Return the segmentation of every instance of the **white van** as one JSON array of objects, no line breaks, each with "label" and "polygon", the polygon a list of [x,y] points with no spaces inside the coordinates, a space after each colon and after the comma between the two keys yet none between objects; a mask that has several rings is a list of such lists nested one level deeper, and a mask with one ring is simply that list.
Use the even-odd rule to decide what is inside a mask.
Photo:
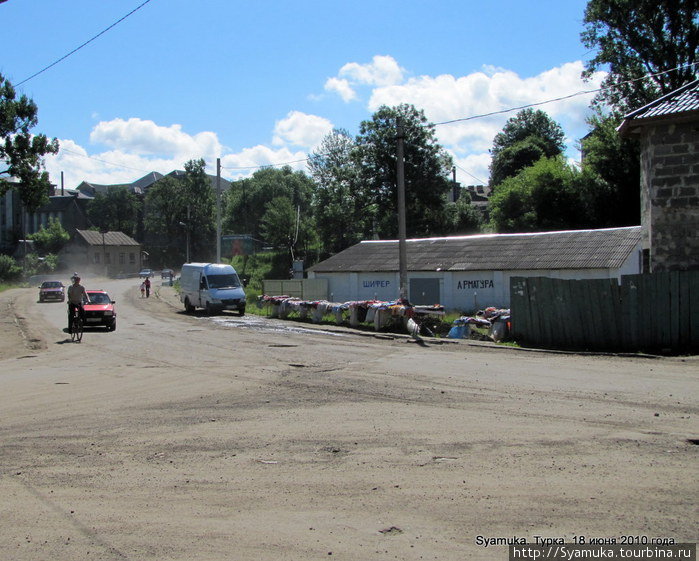
[{"label": "white van", "polygon": [[197,307],[205,309],[208,314],[220,312],[222,310],[237,310],[240,316],[244,316],[246,304],[246,298],[242,284],[238,275],[232,265],[205,263],[187,263],[182,266],[180,278],[180,299],[188,313],[193,312]]}]

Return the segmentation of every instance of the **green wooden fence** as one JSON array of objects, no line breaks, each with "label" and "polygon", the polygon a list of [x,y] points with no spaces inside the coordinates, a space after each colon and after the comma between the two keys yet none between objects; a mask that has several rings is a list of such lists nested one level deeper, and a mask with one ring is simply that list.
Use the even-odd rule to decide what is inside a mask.
[{"label": "green wooden fence", "polygon": [[638,275],[623,276],[620,284],[616,279],[564,280],[541,277],[512,277],[510,285],[512,325],[512,334],[517,341],[538,346],[571,349],[623,351],[690,352],[699,350],[699,271],[680,271]]}]

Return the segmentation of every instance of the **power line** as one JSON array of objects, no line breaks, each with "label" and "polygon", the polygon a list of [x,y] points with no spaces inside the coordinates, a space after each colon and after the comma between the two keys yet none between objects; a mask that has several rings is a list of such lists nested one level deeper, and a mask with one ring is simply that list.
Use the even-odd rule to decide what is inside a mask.
[{"label": "power line", "polygon": [[228,167],[222,166],[222,169],[231,170],[243,170],[258,169],[271,168],[281,166],[289,165],[297,163],[305,162],[309,161],[310,157],[309,157],[292,161],[280,163],[252,166]]},{"label": "power line", "polygon": [[[579,96],[597,92],[610,88],[601,87],[593,89],[580,91],[572,94],[538,102],[482,114],[435,123],[434,126],[456,123],[507,113],[524,109],[564,100]],[[699,65],[699,62],[680,65],[671,69],[622,82],[616,86],[633,83],[639,81],[644,80],[672,72],[685,68]]]},{"label": "power line", "polygon": [[128,166],[107,161],[96,157],[83,154],[66,148],[60,147],[60,151],[67,152],[84,158],[93,160],[109,165],[116,167],[147,173],[153,170],[145,170]]},{"label": "power line", "polygon": [[19,83],[14,85],[18,87],[46,71],[61,62],[96,39],[107,32],[151,1],[152,0],[146,0],[130,12],[93,37],[68,53],[47,66]]},{"label": "power line", "polygon": [[[571,94],[534,103],[487,113],[440,122],[433,125],[436,126],[468,121],[511,112],[531,107],[538,106],[596,92],[602,91],[605,87],[595,88],[596,89],[585,90]],[[279,167],[309,161],[311,157],[286,162],[253,166],[247,166],[229,167],[221,166],[221,169],[230,170],[256,170]],[[622,82],[622,84],[627,84],[665,74],[684,68],[699,65],[699,61],[678,66],[671,69],[653,74],[649,74],[642,77]],[[113,163],[63,148],[61,150],[83,157],[118,167],[148,173],[149,171]],[[481,183],[486,183],[459,165],[455,163],[455,166],[468,175]],[[109,28],[114,26],[151,0],[147,0]],[[40,73],[40,72],[24,81],[25,82]],[[108,28],[99,35],[110,29]],[[73,53],[69,53],[64,58]]]},{"label": "power line", "polygon": [[459,169],[474,179],[482,184],[485,184],[486,182],[472,174],[458,164],[453,164]]}]

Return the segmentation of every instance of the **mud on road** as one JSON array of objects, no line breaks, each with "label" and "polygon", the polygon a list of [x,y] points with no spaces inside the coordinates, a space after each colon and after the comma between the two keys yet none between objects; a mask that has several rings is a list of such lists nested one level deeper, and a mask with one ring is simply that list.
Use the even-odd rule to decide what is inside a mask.
[{"label": "mud on road", "polygon": [[117,302],[117,331],[87,330],[81,344],[68,342],[65,304],[38,304],[35,288],[0,293],[0,498],[0,558],[15,560],[143,560],[376,559],[507,559],[506,547],[483,547],[483,538],[548,537],[644,535],[696,542],[699,538],[696,508],[699,423],[699,361],[694,357],[658,359],[531,352],[464,343],[419,346],[404,337],[376,338],[350,330],[299,325],[292,331],[276,320],[229,317],[224,321],[184,314],[170,287],[157,287],[150,299],[141,299],[137,282],[86,280],[88,288],[106,288]]}]

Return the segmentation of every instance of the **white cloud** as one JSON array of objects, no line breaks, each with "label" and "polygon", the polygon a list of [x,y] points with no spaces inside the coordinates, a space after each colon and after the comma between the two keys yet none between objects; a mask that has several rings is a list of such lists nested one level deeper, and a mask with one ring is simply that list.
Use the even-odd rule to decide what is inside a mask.
[{"label": "white cloud", "polygon": [[311,115],[297,111],[292,111],[283,119],[275,123],[273,145],[291,145],[309,148],[315,147],[322,139],[326,135],[333,130],[333,124],[327,119],[315,115]]},{"label": "white cloud", "polygon": [[585,117],[590,113],[588,108],[594,92],[567,98],[571,94],[597,88],[606,74],[598,72],[589,83],[584,83],[580,77],[583,68],[582,61],[565,64],[529,78],[523,78],[512,71],[489,67],[482,71],[459,77],[448,75],[414,77],[401,84],[379,87],[373,90],[367,107],[372,113],[383,105],[393,106],[403,103],[409,103],[424,110],[429,121],[437,124],[458,119],[455,123],[439,125],[436,130],[438,140],[455,155],[469,153],[473,162],[479,162],[478,169],[470,170],[474,175],[487,179],[487,165],[482,165],[490,160],[488,152],[494,137],[517,111],[484,117],[482,115],[562,97],[567,99],[536,106],[559,123],[567,134],[568,155],[575,151],[574,145],[586,132]]},{"label": "white cloud", "polygon": [[166,127],[158,125],[152,121],[133,118],[126,120],[117,118],[111,121],[101,121],[93,130],[90,136],[91,142],[142,155],[162,156],[171,158],[187,160],[202,157],[206,159],[216,158],[221,151],[221,146],[215,133],[207,131],[192,135],[183,132],[181,125],[176,124]]},{"label": "white cloud", "polygon": [[393,57],[389,56],[375,55],[371,63],[365,64],[361,64],[354,62],[345,64],[339,71],[339,76],[348,79],[351,83],[375,86],[388,86],[402,82],[405,70],[401,68]]},{"label": "white cloud", "polygon": [[348,102],[357,98],[357,94],[351,86],[348,80],[337,78],[330,78],[325,82],[324,88],[326,91],[335,92],[339,94],[343,101]]},{"label": "white cloud", "polygon": [[[375,56],[369,64],[350,63],[343,66],[335,77],[325,83],[326,90],[336,92],[346,101],[357,99],[356,90],[361,87],[368,88],[367,118],[382,105],[412,104],[425,111],[428,120],[434,123],[456,122],[436,126],[437,140],[453,155],[457,166],[457,180],[465,184],[477,183],[473,176],[487,182],[493,138],[517,111],[481,117],[486,114],[557,98],[566,98],[536,107],[545,111],[564,128],[569,148],[566,155],[574,159],[578,157],[573,145],[588,131],[584,122],[593,93],[570,97],[573,93],[597,88],[606,74],[598,72],[588,84],[579,79],[583,68],[582,62],[567,63],[530,77],[522,77],[510,70],[490,66],[464,76],[449,75],[406,77],[406,73],[391,56]],[[104,146],[105,150],[89,150],[68,139],[60,141],[62,149],[58,155],[45,158],[53,183],[60,183],[60,171],[66,171],[66,187],[75,187],[83,180],[107,184],[133,181],[151,171],[165,173],[181,168],[188,159],[203,157],[209,164],[209,173],[215,173],[215,159],[221,156],[224,178],[237,178],[250,175],[260,166],[288,163],[295,169],[306,169],[306,155],[334,126],[329,119],[287,108],[286,116],[274,123],[271,141],[230,153],[223,145],[215,132],[207,131],[189,135],[178,123],[164,126],[149,120],[134,118],[98,122],[90,136],[91,142]]]},{"label": "white cloud", "polygon": [[370,63],[362,64],[354,62],[345,64],[339,71],[337,77],[328,78],[324,87],[325,91],[336,92],[346,103],[358,98],[356,91],[356,86],[369,86],[384,87],[398,84],[403,81],[405,72],[393,57],[384,55],[375,55]]}]

